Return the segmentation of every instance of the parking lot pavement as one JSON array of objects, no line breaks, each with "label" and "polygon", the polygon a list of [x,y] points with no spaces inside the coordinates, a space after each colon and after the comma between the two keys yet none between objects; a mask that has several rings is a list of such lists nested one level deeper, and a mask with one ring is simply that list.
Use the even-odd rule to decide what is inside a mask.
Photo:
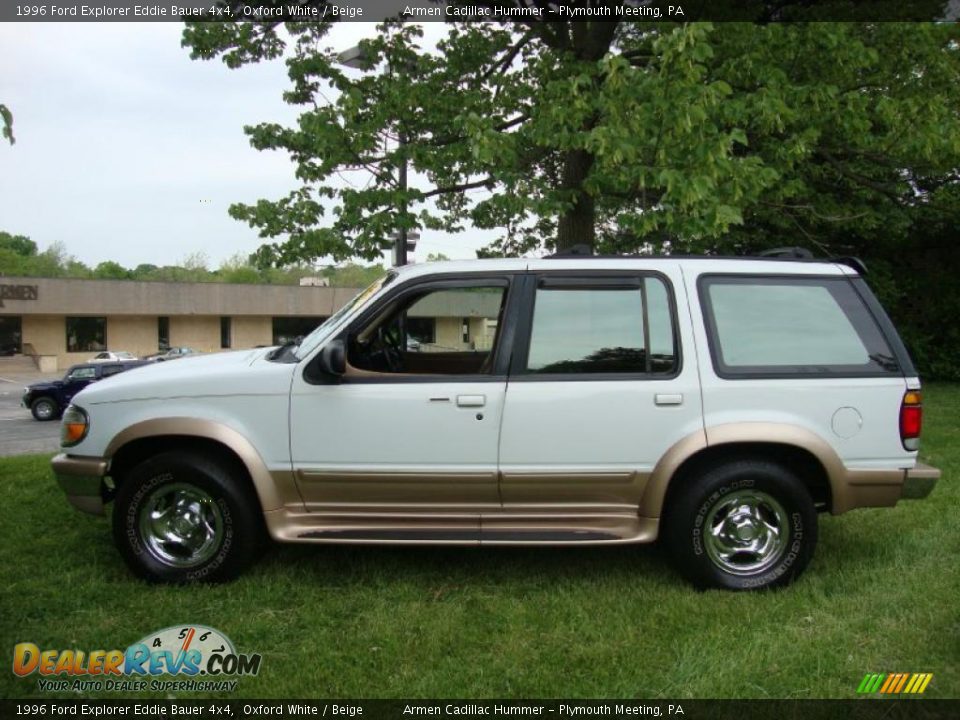
[{"label": "parking lot pavement", "polygon": [[39,422],[34,420],[29,410],[20,406],[20,401],[25,384],[42,378],[38,376],[25,381],[19,378],[0,378],[0,457],[15,455],[53,453],[58,450],[60,425],[58,421]]}]

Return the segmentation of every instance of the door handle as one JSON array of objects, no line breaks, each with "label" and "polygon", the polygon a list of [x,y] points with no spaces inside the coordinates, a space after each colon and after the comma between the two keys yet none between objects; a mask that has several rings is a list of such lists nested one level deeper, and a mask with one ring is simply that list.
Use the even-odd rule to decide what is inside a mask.
[{"label": "door handle", "polygon": [[457,407],[483,407],[485,404],[485,395],[457,395]]},{"label": "door handle", "polygon": [[683,400],[683,394],[655,394],[654,401],[657,406],[672,406],[681,405]]}]

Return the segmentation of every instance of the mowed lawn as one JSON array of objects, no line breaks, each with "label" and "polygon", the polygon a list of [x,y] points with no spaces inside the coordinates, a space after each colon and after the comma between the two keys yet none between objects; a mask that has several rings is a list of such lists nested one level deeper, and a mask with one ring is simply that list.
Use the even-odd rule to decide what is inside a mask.
[{"label": "mowed lawn", "polygon": [[435,549],[273,545],[263,560],[239,580],[226,586],[158,587],[133,580],[112,546],[107,522],[72,510],[53,482],[46,457],[0,459],[0,653],[0,697],[39,696],[36,675],[20,680],[10,672],[13,644],[29,640],[43,648],[122,649],[151,632],[174,624],[200,623],[216,627],[232,639],[240,652],[263,653],[261,675],[240,680],[239,697],[431,697],[850,698],[866,672],[933,672],[926,696],[960,698],[960,385],[928,386],[922,456],[945,473],[930,499],[821,519],[821,537],[815,559],[801,580],[785,591],[759,594],[698,593],[681,580],[656,547],[569,549]]}]

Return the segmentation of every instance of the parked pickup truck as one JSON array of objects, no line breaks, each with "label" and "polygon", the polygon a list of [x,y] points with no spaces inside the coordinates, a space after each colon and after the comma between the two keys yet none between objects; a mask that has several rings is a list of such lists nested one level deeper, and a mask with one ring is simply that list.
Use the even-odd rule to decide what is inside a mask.
[{"label": "parked pickup truck", "polygon": [[817,541],[818,513],[842,514],[857,508],[885,507],[930,494],[941,473],[917,461],[923,407],[918,374],[897,333],[853,261],[734,258],[571,257],[428,263],[392,270],[300,341],[273,348],[202,356],[188,362],[155,364],[81,391],[62,418],[62,452],[51,463],[60,484],[76,507],[98,514],[113,500],[113,537],[131,570],[153,581],[217,581],[234,577],[264,545],[264,533],[281,542],[494,545],[613,545],[664,540],[681,572],[698,587],[743,590],[787,585],[809,564]]}]

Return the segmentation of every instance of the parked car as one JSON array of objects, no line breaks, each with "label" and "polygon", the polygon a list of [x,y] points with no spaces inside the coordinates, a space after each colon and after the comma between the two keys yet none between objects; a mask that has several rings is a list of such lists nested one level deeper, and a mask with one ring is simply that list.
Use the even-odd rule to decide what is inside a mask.
[{"label": "parked car", "polygon": [[[69,500],[82,510],[100,514],[111,500],[114,543],[133,572],[152,581],[220,581],[237,575],[262,545],[261,531],[281,542],[494,545],[614,545],[664,540],[681,572],[698,587],[743,590],[783,586],[800,575],[815,551],[819,513],[841,514],[862,507],[885,507],[930,494],[941,472],[917,461],[922,414],[920,380],[899,336],[853,261],[771,259],[554,257],[423,264],[399,268],[363,292],[296,346],[203,356],[191,362],[156,365],[83,390],[63,416],[62,452],[51,465]],[[406,342],[407,315],[434,328],[443,351],[419,352]],[[488,350],[474,349],[481,327],[495,333]]]},{"label": "parked car", "polygon": [[62,379],[57,380],[37,382],[25,387],[21,400],[21,406],[30,409],[35,419],[43,422],[59,418],[74,396],[90,384],[144,364],[142,361],[134,360],[122,362],[93,362],[71,366]]},{"label": "parked car", "polygon": [[137,356],[132,353],[125,351],[104,351],[99,353],[89,360],[90,363],[129,361],[137,360]]},{"label": "parked car", "polygon": [[191,355],[199,354],[199,351],[189,347],[172,347],[165,351],[147,356],[145,359],[155,362],[160,362],[185,357]]}]

